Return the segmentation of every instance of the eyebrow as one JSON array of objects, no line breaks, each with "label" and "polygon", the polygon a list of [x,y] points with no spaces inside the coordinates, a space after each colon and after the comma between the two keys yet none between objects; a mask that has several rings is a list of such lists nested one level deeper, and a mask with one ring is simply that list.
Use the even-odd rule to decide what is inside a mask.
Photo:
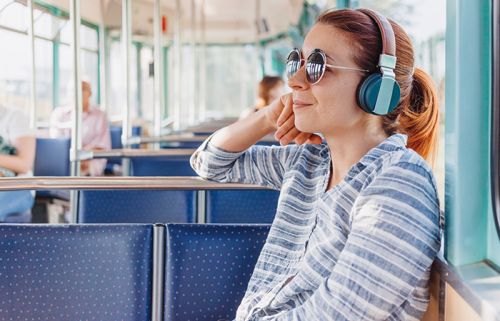
[{"label": "eyebrow", "polygon": [[[326,58],[331,60],[335,63],[336,63],[336,59],[335,59],[329,55],[324,51],[321,49],[324,54],[325,53]],[[303,57],[307,57],[304,53],[304,51],[302,47],[300,50]],[[321,48],[315,48],[312,50],[316,49],[320,49]]]}]

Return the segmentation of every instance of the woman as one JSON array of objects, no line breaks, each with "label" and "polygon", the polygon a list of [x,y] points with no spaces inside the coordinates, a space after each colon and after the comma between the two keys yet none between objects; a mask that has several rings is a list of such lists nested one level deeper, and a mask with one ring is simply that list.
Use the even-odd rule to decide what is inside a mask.
[{"label": "woman", "polygon": [[284,88],[284,82],[281,77],[275,76],[264,76],[259,83],[258,90],[258,96],[256,105],[254,107],[243,110],[240,115],[240,119],[244,118],[253,113],[267,106],[273,101],[278,98],[283,94]]},{"label": "woman", "polygon": [[[438,122],[437,94],[428,75],[414,66],[414,54],[409,38],[399,25],[368,9],[328,11],[321,16],[306,37],[302,49],[290,52],[287,63],[288,83],[293,92],[272,103],[269,107],[216,132],[192,157],[192,165],[203,178],[224,182],[243,182],[267,186],[281,191],[276,216],[236,316],[236,320],[418,320],[426,310],[429,298],[428,283],[431,265],[440,246],[440,221],[438,197],[432,172],[424,159],[433,160]],[[297,144],[284,147],[248,147],[273,130],[283,146],[295,140]],[[319,137],[310,133],[321,133],[327,143],[322,143]]]}]

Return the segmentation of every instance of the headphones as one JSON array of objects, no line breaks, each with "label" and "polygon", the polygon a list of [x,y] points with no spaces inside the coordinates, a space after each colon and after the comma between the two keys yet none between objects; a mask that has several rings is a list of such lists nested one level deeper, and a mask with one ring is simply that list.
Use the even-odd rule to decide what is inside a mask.
[{"label": "headphones", "polygon": [[393,29],[387,18],[376,12],[368,9],[356,9],[371,18],[376,24],[381,34],[382,46],[382,52],[380,55],[378,65],[380,72],[373,73],[364,79],[357,88],[357,98],[359,106],[366,112],[376,115],[386,115],[393,111],[398,105],[400,98],[400,86],[396,80],[394,71],[396,64],[396,43]]}]

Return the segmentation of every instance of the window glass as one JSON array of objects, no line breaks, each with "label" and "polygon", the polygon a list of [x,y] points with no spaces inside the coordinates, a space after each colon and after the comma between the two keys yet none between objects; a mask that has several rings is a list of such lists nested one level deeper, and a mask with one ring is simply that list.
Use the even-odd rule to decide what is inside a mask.
[{"label": "window glass", "polygon": [[[80,47],[86,49],[96,51],[98,50],[98,34],[97,30],[89,27],[85,25],[81,24],[80,29]],[[72,41],[72,36],[71,25],[68,21],[61,27],[60,41],[69,45]]]},{"label": "window glass", "polygon": [[[110,66],[109,89],[110,93],[108,111],[108,116],[113,121],[117,121],[122,119],[122,110],[124,107],[126,95],[125,94],[125,86],[124,81],[125,73],[122,60],[122,44],[118,41],[113,41],[110,46],[110,57],[112,57],[109,61]],[[131,68],[131,95],[132,99],[130,109],[132,119],[136,118],[138,114],[137,109],[137,77],[136,79],[137,71],[137,51],[131,48],[131,62],[130,60]]]},{"label": "window glass", "polygon": [[9,107],[22,109],[26,112],[29,112],[30,82],[31,72],[29,43],[26,36],[18,33],[0,29],[0,38],[3,43],[10,44],[1,48],[0,52],[0,104]]},{"label": "window glass", "polygon": [[[244,46],[209,46],[206,50],[206,73],[207,77],[206,86],[206,100],[207,116],[212,118],[229,117],[238,117],[243,109],[254,106],[256,99],[256,91],[258,80],[258,71],[259,69],[255,47],[252,45]],[[186,59],[185,64],[191,62]]]},{"label": "window glass", "polygon": [[59,106],[65,106],[71,103],[70,101],[71,97],[70,89],[69,84],[71,83],[72,71],[73,73],[72,55],[70,46],[66,45],[60,45],[59,50],[59,91]]},{"label": "window glass", "polygon": [[0,3],[0,9],[5,8],[0,14],[0,25],[15,29],[21,31],[26,31],[28,27],[27,12],[27,7],[19,3],[15,2],[10,4],[6,7],[5,0],[4,3]]},{"label": "window glass", "polygon": [[81,47],[86,49],[98,51],[98,35],[97,30],[89,27],[85,25],[81,25],[80,34],[80,43]]},{"label": "window glass", "polygon": [[[68,86],[71,82],[73,70],[72,55],[70,46],[62,44],[59,49],[60,50],[59,59],[59,76],[60,82],[59,86],[60,98],[60,105],[66,105],[71,103],[69,100],[71,96],[70,89]],[[92,95],[89,102],[94,106],[97,106],[98,80],[98,54],[84,50],[81,50],[81,79],[91,82]]]},{"label": "window glass", "polygon": [[54,39],[59,31],[65,26],[67,20],[63,20],[50,14],[46,12],[42,12],[36,9],[34,17],[36,18],[35,25],[35,35],[43,37],[50,39]]},{"label": "window glass", "polygon": [[[53,57],[52,42],[41,39],[35,39],[35,55],[36,77],[36,88],[37,110],[37,121],[48,122],[50,119],[50,115],[52,110],[53,98]],[[31,80],[28,77],[28,82]]]},{"label": "window glass", "polygon": [[149,65],[154,61],[153,54],[153,49],[149,47],[142,47],[140,60],[141,66],[141,100],[140,104],[142,111],[142,118],[152,122],[154,117],[154,76],[149,74]]},{"label": "window glass", "polygon": [[90,99],[90,104],[97,107],[98,87],[98,54],[94,52],[90,52],[82,49],[81,54],[81,69],[82,79],[90,82],[91,85],[92,95]]}]

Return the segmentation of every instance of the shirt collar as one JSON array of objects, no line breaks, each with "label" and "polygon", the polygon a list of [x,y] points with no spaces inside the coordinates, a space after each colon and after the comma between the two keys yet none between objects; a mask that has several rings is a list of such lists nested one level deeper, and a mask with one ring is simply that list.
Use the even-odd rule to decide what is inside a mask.
[{"label": "shirt collar", "polygon": [[386,153],[406,148],[407,140],[407,135],[397,133],[390,136],[383,141],[377,146],[373,148],[366,154],[361,158],[359,162],[365,166],[367,166],[380,157],[386,154]]}]

